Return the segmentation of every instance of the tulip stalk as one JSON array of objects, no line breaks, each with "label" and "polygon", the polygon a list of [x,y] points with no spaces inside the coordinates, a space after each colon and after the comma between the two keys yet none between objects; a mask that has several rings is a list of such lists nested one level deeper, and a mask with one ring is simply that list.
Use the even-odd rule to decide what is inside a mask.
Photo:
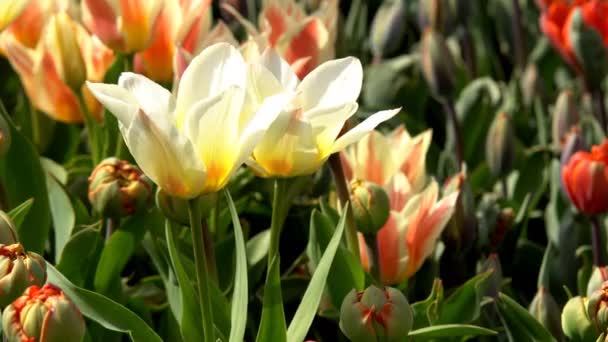
[{"label": "tulip stalk", "polygon": [[287,185],[288,179],[276,179],[274,185],[274,190],[272,208],[272,212],[270,232],[270,242],[267,261],[268,269],[269,270],[274,257],[279,254],[279,244],[281,231],[289,209],[289,201],[286,200],[287,194]]},{"label": "tulip stalk", "polygon": [[464,158],[463,147],[463,143],[460,124],[458,119],[452,99],[447,99],[443,102],[444,110],[448,116],[448,117],[451,122],[453,132],[455,141],[456,154],[458,163],[458,165],[462,165]]},{"label": "tulip stalk", "polygon": [[[594,263],[599,269],[602,269],[604,265],[604,255],[602,248],[603,248],[602,239],[601,226],[600,222],[599,215],[595,215],[591,217],[592,228],[591,232],[592,244],[593,257]],[[602,273],[603,280],[607,280],[606,275]]]},{"label": "tulip stalk", "polygon": [[379,251],[377,238],[377,234],[364,234],[364,238],[369,252],[369,267],[370,273],[377,284],[382,287],[381,269]]},{"label": "tulip stalk", "polygon": [[[350,195],[347,182],[342,165],[339,154],[335,153],[329,157],[329,163],[334,179],[336,188],[336,192],[338,196],[340,208],[344,207],[345,204],[349,202]],[[354,221],[352,210],[348,210],[346,214],[346,225],[345,233],[348,250],[358,259],[360,258],[358,237],[357,236],[357,230]]]},{"label": "tulip stalk", "polygon": [[517,66],[523,69],[525,66],[526,61],[525,48],[525,36],[523,31],[521,7],[520,8],[519,0],[512,0],[512,7],[513,12],[512,21],[512,26],[514,41],[514,45],[516,58],[516,62]]},{"label": "tulip stalk", "polygon": [[594,110],[595,114],[600,121],[602,128],[607,135],[608,133],[608,122],[605,105],[604,92],[599,85],[593,89],[591,93]]},{"label": "tulip stalk", "polygon": [[194,257],[197,280],[197,287],[199,295],[199,305],[200,307],[204,332],[204,342],[215,342],[215,335],[213,321],[213,312],[211,308],[211,300],[208,280],[210,279],[206,257],[205,244],[203,230],[203,226],[202,215],[199,198],[195,198],[188,201],[188,209],[191,229]]},{"label": "tulip stalk", "polygon": [[77,97],[78,97],[79,102],[84,121],[85,127],[88,135],[89,143],[91,151],[93,164],[96,165],[101,161],[100,146],[98,146],[99,137],[98,134],[99,132],[96,120],[95,119],[88,109],[87,105],[81,92],[79,92]]}]

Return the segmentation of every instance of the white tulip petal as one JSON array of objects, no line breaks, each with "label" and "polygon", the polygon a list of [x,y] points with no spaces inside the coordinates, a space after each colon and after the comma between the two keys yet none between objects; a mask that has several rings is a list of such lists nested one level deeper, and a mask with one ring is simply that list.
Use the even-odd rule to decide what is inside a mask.
[{"label": "white tulip petal", "polygon": [[264,136],[271,124],[275,121],[278,116],[291,100],[295,94],[291,93],[282,93],[277,95],[267,98],[258,110],[251,121],[249,122],[240,135],[240,155],[237,164],[240,165],[246,161],[251,155],[256,146]]},{"label": "white tulip petal", "polygon": [[175,106],[175,101],[172,94],[169,91],[153,81],[142,75],[129,72],[124,72],[119,76],[118,85],[128,91],[136,98],[140,108],[153,120],[162,120],[171,121],[170,115],[173,113]]},{"label": "white tulip petal", "polygon": [[128,127],[139,109],[139,105],[137,99],[125,89],[117,85],[100,83],[94,83],[87,81],[86,83],[91,92],[100,103],[105,107],[116,117],[120,124]]},{"label": "white tulip petal", "polygon": [[297,86],[300,81],[296,75],[293,71],[289,63],[288,63],[277,53],[275,49],[267,48],[264,52],[260,59],[260,63],[266,67],[276,78],[280,82],[284,89],[295,90]]},{"label": "white tulip petal", "polygon": [[336,138],[339,134],[343,127],[345,122],[357,111],[358,104],[355,102],[337,107],[331,108],[324,107],[320,108],[316,108],[304,114],[306,118],[311,124],[318,148],[322,153],[331,149]]},{"label": "white tulip petal", "polygon": [[246,65],[242,56],[236,48],[227,43],[218,43],[207,48],[193,59],[183,74],[178,89],[176,115],[179,122],[192,105],[201,100],[221,93],[232,86],[237,86],[244,89],[246,86]]},{"label": "white tulip petal", "polygon": [[387,110],[378,112],[372,115],[355,127],[347,132],[335,141],[330,153],[338,152],[342,150],[347,146],[359,140],[368,133],[381,123],[385,121],[390,119],[402,110],[399,108],[397,109]]},{"label": "white tulip petal", "polygon": [[359,60],[353,57],[349,57],[326,62],[317,67],[304,78],[297,89],[302,93],[299,97],[299,105],[306,111],[315,107],[335,107],[342,104],[356,102],[361,90],[363,77],[363,72],[361,64]]},{"label": "white tulip petal", "polygon": [[157,184],[171,195],[186,198],[193,198],[200,194],[204,187],[206,175],[204,166],[197,158],[191,143],[184,137],[179,135],[175,128],[166,133],[140,110],[125,133],[125,141],[135,160],[143,171],[147,175]]}]

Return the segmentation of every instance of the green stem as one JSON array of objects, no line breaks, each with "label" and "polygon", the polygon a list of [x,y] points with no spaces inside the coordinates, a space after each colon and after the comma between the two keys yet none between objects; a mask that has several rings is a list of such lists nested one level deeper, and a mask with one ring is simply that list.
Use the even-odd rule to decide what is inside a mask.
[{"label": "green stem", "polygon": [[[340,158],[338,153],[331,155],[329,159],[330,166],[334,179],[340,207],[342,208],[349,202],[350,196],[347,183]],[[345,231],[347,246],[350,252],[358,259],[360,258],[359,245],[356,226],[355,225],[352,210],[348,210],[346,214],[346,227]]]},{"label": "green stem", "polygon": [[201,313],[204,332],[204,342],[215,342],[215,335],[213,321],[213,312],[211,308],[211,300],[209,288],[209,274],[207,269],[207,265],[203,232],[203,225],[202,214],[199,201],[199,197],[188,201],[188,208],[191,228],[194,257],[196,272],[199,297],[199,302]]},{"label": "green stem", "polygon": [[270,269],[271,264],[275,256],[278,256],[279,250],[280,235],[290,204],[288,200],[286,200],[287,188],[287,183],[288,179],[275,179],[272,209],[272,214],[270,232],[270,243],[267,261],[268,269]]},{"label": "green stem", "polygon": [[99,131],[98,128],[98,124],[93,116],[89,111],[83,96],[79,92],[78,97],[81,111],[83,115],[84,122],[88,137],[93,161],[93,165],[97,165],[101,160],[101,147],[98,142],[99,142],[98,135]]},{"label": "green stem", "polygon": [[376,234],[365,234],[364,236],[368,250],[368,261],[369,265],[370,273],[377,283],[377,284],[382,285],[381,270],[379,251]]},{"label": "green stem", "polygon": [[591,233],[592,241],[592,249],[593,253],[594,265],[602,269],[604,265],[604,252],[603,250],[604,246],[602,243],[602,239],[601,226],[600,219],[598,215],[591,216],[592,229]]}]

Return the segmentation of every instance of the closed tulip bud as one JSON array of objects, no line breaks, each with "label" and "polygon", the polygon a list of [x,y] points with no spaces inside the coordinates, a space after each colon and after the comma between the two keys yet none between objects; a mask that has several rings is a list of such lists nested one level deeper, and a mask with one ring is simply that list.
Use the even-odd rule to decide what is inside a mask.
[{"label": "closed tulip bud", "polygon": [[515,141],[512,121],[509,115],[501,111],[494,119],[487,136],[486,145],[486,159],[489,167],[493,174],[498,177],[506,175],[512,170],[515,156]]},{"label": "closed tulip bud", "polygon": [[558,152],[563,147],[566,141],[566,134],[570,131],[571,127],[577,124],[579,120],[579,118],[574,97],[571,91],[566,90],[566,91],[561,92],[555,104],[553,114],[552,129],[553,143]]},{"label": "closed tulip bud", "polygon": [[413,312],[406,298],[399,290],[385,286],[384,290],[372,285],[362,292],[357,292],[353,289],[344,299],[340,311],[340,329],[351,341],[356,342],[377,341],[375,340],[390,341],[403,341],[407,336],[413,324]]},{"label": "closed tulip bud", "polygon": [[485,261],[478,266],[478,273],[483,273],[492,270],[492,274],[490,275],[488,280],[485,285],[484,294],[486,296],[494,298],[497,298],[500,291],[503,279],[502,269],[498,255],[499,254],[493,253],[487,256]]},{"label": "closed tulip bud", "polygon": [[580,68],[582,68],[587,83],[593,88],[597,88],[608,72],[608,66],[605,62],[608,57],[608,51],[601,34],[594,28],[588,26],[585,22],[582,11],[579,7],[571,14],[570,25],[567,29],[567,33],[573,53]]},{"label": "closed tulip bud", "polygon": [[561,166],[565,166],[573,155],[577,152],[586,149],[585,142],[581,130],[579,126],[573,126],[565,135],[563,139],[564,143],[561,149],[560,160]]},{"label": "closed tulip bud", "polygon": [[158,188],[155,197],[157,206],[166,217],[178,223],[185,225],[189,225],[188,201],[184,199],[170,196],[164,191],[160,188]]},{"label": "closed tulip bud", "polygon": [[598,334],[589,317],[586,309],[588,301],[586,297],[577,296],[568,300],[562,310],[561,319],[561,323],[564,335],[573,341],[595,341],[598,335]]},{"label": "closed tulip bud", "polygon": [[146,207],[151,202],[153,185],[151,181],[143,174],[139,168],[124,161],[114,158],[107,158],[100,163],[93,171],[89,179],[89,183],[88,198],[96,211],[106,217],[122,217],[134,214],[137,211]]},{"label": "closed tulip bud", "polygon": [[406,6],[404,0],[385,0],[375,14],[371,27],[370,42],[372,53],[378,59],[395,53],[399,48],[403,42],[405,34],[406,14]]},{"label": "closed tulip bud", "polygon": [[12,139],[9,125],[4,116],[0,115],[0,157],[4,156],[8,151],[11,145],[11,141]]},{"label": "closed tulip bud", "polygon": [[424,33],[422,38],[420,54],[423,75],[430,89],[436,97],[444,99],[450,96],[454,90],[456,81],[455,78],[456,68],[454,60],[450,50],[446,42],[441,34],[431,29],[427,29]]},{"label": "closed tulip bud", "polygon": [[4,245],[0,244],[0,307],[4,307],[21,295],[26,288],[32,285],[36,285],[41,286],[46,280],[46,263],[42,257],[32,252],[26,253],[21,244],[17,244]]},{"label": "closed tulip bud", "polygon": [[528,107],[533,105],[533,101],[540,95],[542,95],[542,80],[539,75],[538,66],[534,63],[529,63],[526,67],[521,78],[520,85],[523,99],[523,103]]},{"label": "closed tulip bud", "polygon": [[600,145],[593,146],[590,153],[585,151],[578,151],[570,158],[566,165],[562,166],[562,180],[571,201],[577,208],[581,212],[587,215],[595,215],[608,212],[608,138]]},{"label": "closed tulip bud", "polygon": [[35,286],[29,287],[21,296],[5,309],[2,315],[2,326],[5,337],[8,342],[35,341],[40,342],[53,342],[82,341],[85,333],[85,322],[80,312],[65,294],[57,287],[51,284],[45,284],[42,288]]},{"label": "closed tulip bud", "polygon": [[382,228],[389,218],[390,205],[388,196],[382,187],[374,183],[365,181],[359,181],[357,180],[351,183],[351,193],[350,198],[353,215],[355,220],[355,224],[359,232],[366,234],[374,234]]},{"label": "closed tulip bud", "polygon": [[86,67],[79,45],[79,24],[70,18],[66,12],[61,12],[52,17],[47,27],[47,31],[44,36],[46,45],[56,64],[57,71],[66,84],[76,92],[79,92],[86,79],[87,74]]},{"label": "closed tulip bud", "polygon": [[18,242],[18,239],[14,224],[9,216],[5,212],[0,210],[0,244],[10,245]]},{"label": "closed tulip bud", "polygon": [[551,295],[542,285],[538,290],[529,307],[529,312],[558,340],[562,340],[563,333],[561,328],[560,313],[560,309],[554,298]]},{"label": "closed tulip bud", "polygon": [[599,289],[592,292],[589,296],[586,305],[587,314],[590,319],[594,324],[599,333],[606,332],[608,328],[608,282],[604,282]]}]

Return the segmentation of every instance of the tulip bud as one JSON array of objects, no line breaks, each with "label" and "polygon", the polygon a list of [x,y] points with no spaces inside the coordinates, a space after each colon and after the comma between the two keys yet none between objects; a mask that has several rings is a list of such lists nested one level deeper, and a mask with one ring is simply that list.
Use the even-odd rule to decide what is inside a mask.
[{"label": "tulip bud", "polygon": [[529,307],[529,312],[558,340],[562,340],[563,333],[562,333],[560,317],[560,309],[554,298],[551,295],[542,285],[538,290]]},{"label": "tulip bud", "polygon": [[512,121],[509,115],[501,111],[494,119],[487,136],[486,145],[486,159],[489,167],[493,174],[497,177],[503,176],[509,173],[513,167],[515,154],[515,141]]},{"label": "tulip bud", "polygon": [[463,18],[467,16],[467,1],[453,0],[420,0],[418,3],[418,23],[421,31],[423,31],[427,28],[430,27],[440,32],[453,32],[456,28],[457,20],[459,16]]},{"label": "tulip bud", "polygon": [[43,342],[53,342],[82,341],[85,333],[85,322],[78,309],[60,289],[50,284],[46,284],[41,288],[32,285],[21,296],[5,309],[2,315],[2,322],[3,332],[8,342],[36,341]]},{"label": "tulip bud", "polygon": [[177,197],[173,197],[169,195],[159,187],[157,190],[155,198],[157,207],[160,209],[164,216],[176,222],[185,225],[189,224],[188,201]]},{"label": "tulip bud", "polygon": [[141,171],[138,167],[116,158],[107,158],[100,163],[93,171],[89,179],[88,197],[95,210],[104,216],[109,217],[122,217],[134,214],[137,211],[147,206],[151,200],[153,184]]},{"label": "tulip bud", "polygon": [[375,341],[379,339],[386,341],[400,341],[404,340],[412,327],[413,323],[413,312],[405,296],[398,290],[393,288],[387,287],[383,290],[373,285],[362,292],[357,292],[353,289],[344,299],[340,311],[340,329],[351,341],[356,342]]},{"label": "tulip bud", "polygon": [[11,139],[12,141],[10,128],[8,123],[3,115],[0,115],[0,157],[4,156],[8,151],[11,145]]},{"label": "tulip bud", "polygon": [[608,267],[604,266],[601,267],[593,266],[593,270],[587,282],[586,294],[588,298],[596,291],[601,289],[604,282],[603,278],[608,272]]},{"label": "tulip bud", "polygon": [[608,282],[603,282],[600,288],[592,292],[589,296],[586,305],[587,314],[590,319],[594,324],[599,333],[606,332],[608,328]]},{"label": "tulip bud", "polygon": [[521,78],[520,85],[523,99],[523,103],[528,107],[532,106],[535,99],[540,95],[542,95],[542,80],[539,75],[538,66],[534,63],[529,63],[526,67]]},{"label": "tulip bud", "polygon": [[405,0],[385,0],[377,11],[371,25],[370,44],[373,55],[378,59],[392,54],[396,52],[402,44],[405,34],[406,12]]},{"label": "tulip bud", "polygon": [[502,269],[498,255],[498,254],[492,252],[486,259],[483,263],[478,266],[478,273],[483,273],[491,270],[493,271],[485,285],[484,291],[484,295],[493,298],[497,298],[501,288],[503,279]]},{"label": "tulip bud", "polygon": [[561,323],[564,335],[573,341],[594,341],[597,337],[597,332],[587,314],[586,308],[588,300],[584,297],[577,296],[568,300],[568,301],[563,308],[561,316]]},{"label": "tulip bud", "polygon": [[354,180],[351,184],[351,193],[350,197],[351,205],[356,227],[362,234],[374,234],[382,228],[389,218],[390,204],[388,196],[382,187],[372,182]]},{"label": "tulip bud", "polygon": [[587,25],[584,21],[581,9],[580,7],[573,10],[569,20],[570,25],[567,29],[567,34],[574,54],[579,65],[582,69],[586,80],[591,89],[596,89],[605,77],[608,72],[608,64],[604,62],[608,59],[608,52],[601,35],[597,30]]},{"label": "tulip bud", "polygon": [[571,91],[566,90],[566,91],[561,92],[555,104],[553,115],[552,127],[553,143],[558,152],[565,143],[565,136],[570,130],[572,126],[576,125],[579,119],[575,102]]},{"label": "tulip bud", "polygon": [[423,75],[430,89],[437,98],[445,98],[450,96],[454,90],[456,81],[455,78],[456,68],[454,60],[450,50],[441,34],[431,29],[427,29],[424,33],[422,38],[420,54]]},{"label": "tulip bud", "polygon": [[563,138],[564,143],[561,149],[560,162],[561,166],[566,165],[571,157],[577,152],[586,149],[585,141],[584,141],[581,130],[579,126],[572,126]]},{"label": "tulip bud", "polygon": [[17,233],[15,229],[14,224],[9,216],[5,212],[0,210],[0,244],[9,245],[17,243],[18,241]]},{"label": "tulip bud", "polygon": [[46,263],[42,257],[32,252],[26,253],[21,244],[17,243],[8,245],[0,244],[0,307],[4,307],[21,295],[26,288],[32,285],[37,285],[41,286],[46,280]]},{"label": "tulip bud", "polygon": [[58,72],[67,85],[71,87],[74,91],[79,92],[86,79],[86,67],[81,53],[80,42],[78,39],[79,24],[70,18],[66,12],[61,12],[52,17],[47,27],[47,31],[45,35],[45,42],[48,50],[54,58],[56,67]]}]

